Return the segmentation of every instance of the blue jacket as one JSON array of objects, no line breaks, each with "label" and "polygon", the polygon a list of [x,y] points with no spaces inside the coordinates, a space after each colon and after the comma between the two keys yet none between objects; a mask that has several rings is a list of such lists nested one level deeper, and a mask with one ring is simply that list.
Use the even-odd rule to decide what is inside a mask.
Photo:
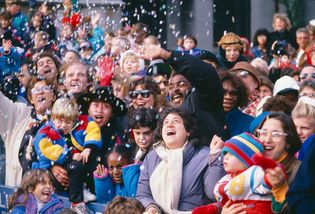
[{"label": "blue jacket", "polygon": [[[55,128],[52,122],[49,122],[41,128],[36,135],[33,142],[36,153],[38,157],[38,162],[34,162],[32,165],[32,168],[44,168],[48,169],[55,163],[60,165],[64,164],[66,160],[70,153],[70,149],[62,135]],[[85,148],[100,149],[102,145],[101,135],[100,128],[92,118],[84,115],[80,115],[78,121],[80,121],[76,124],[71,132],[71,143],[74,147],[71,149],[75,149],[81,153]]]},{"label": "blue jacket", "polygon": [[122,168],[122,176],[123,184],[115,184],[109,174],[103,177],[99,177],[95,175],[94,174],[95,189],[97,201],[101,203],[106,203],[112,200],[115,196],[119,196],[134,197],[136,196],[138,181],[140,174],[140,164],[131,164],[133,165],[129,165]]},{"label": "blue jacket", "polygon": [[226,122],[228,129],[230,137],[237,135],[241,133],[249,131],[250,126],[251,122],[255,119],[253,117],[244,113],[237,108],[235,108],[229,112],[226,113]]},{"label": "blue jacket", "polygon": [[21,63],[21,59],[22,55],[17,48],[13,47],[10,49],[10,53],[5,55],[3,47],[0,47],[0,82],[7,76],[12,74],[15,72],[19,72],[20,67]]},{"label": "blue jacket", "polygon": [[28,200],[25,202],[23,202],[25,195],[20,195],[17,199],[16,201],[17,205],[12,209],[11,213],[14,214],[31,214],[35,213],[44,214],[56,214],[63,210],[64,208],[63,202],[59,199],[57,195],[53,194],[50,201],[44,204],[42,208],[38,211],[37,208],[37,203],[35,197],[31,194],[27,194]]},{"label": "blue jacket", "polygon": [[29,41],[30,41],[30,37],[28,33],[28,21],[27,16],[20,12],[19,12],[13,17],[12,22],[12,24],[11,24],[17,31],[17,36],[23,40],[24,41],[24,45],[28,45]]}]

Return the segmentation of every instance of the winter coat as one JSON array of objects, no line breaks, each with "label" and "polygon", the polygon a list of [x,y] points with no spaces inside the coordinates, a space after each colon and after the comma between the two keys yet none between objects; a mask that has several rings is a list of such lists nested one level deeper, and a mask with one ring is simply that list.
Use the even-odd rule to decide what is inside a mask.
[{"label": "winter coat", "polygon": [[20,67],[21,63],[21,58],[22,56],[18,49],[14,47],[11,47],[10,52],[9,54],[4,53],[4,51],[3,47],[0,47],[0,82],[7,76],[11,75],[16,72],[16,73],[19,72]]},{"label": "winter coat", "polygon": [[29,45],[30,39],[30,37],[28,33],[28,21],[27,16],[20,12],[18,12],[13,18],[11,24],[13,28],[17,30],[17,36],[20,38],[24,45]]},{"label": "winter coat", "polygon": [[[53,123],[49,122],[40,129],[36,135],[33,142],[36,153],[38,157],[38,162],[33,162],[32,168],[44,168],[48,169],[52,166],[53,162],[59,165],[63,165],[68,157],[70,153],[70,149],[66,141],[60,133],[54,127]],[[87,116],[79,116],[77,126],[76,124],[70,134],[71,136],[71,143],[74,149],[81,152],[86,148],[97,149],[97,150],[101,148],[102,144],[100,128],[92,118]]]},{"label": "winter coat", "polygon": [[181,107],[191,112],[192,117],[195,118],[200,131],[205,138],[210,141],[215,133],[220,136],[224,136],[223,124],[225,119],[223,109],[223,90],[221,82],[215,69],[210,65],[204,62],[198,58],[190,55],[184,55],[179,52],[173,51],[167,62],[174,68],[176,74],[181,74],[190,82],[192,89],[186,97],[184,102]]},{"label": "winter coat", "polygon": [[98,202],[101,203],[105,203],[109,202],[116,196],[135,197],[137,191],[138,181],[140,174],[140,164],[131,164],[133,165],[128,165],[123,167],[122,170],[122,177],[123,183],[121,184],[114,183],[114,182],[109,174],[108,174],[102,177],[100,177],[95,174],[94,173],[94,178],[96,197]]},{"label": "winter coat", "polygon": [[254,117],[244,113],[237,108],[235,108],[229,112],[226,113],[226,122],[230,138],[231,137],[240,134],[244,132],[249,131],[249,128],[251,123],[254,118]]},{"label": "winter coat", "polygon": [[6,97],[0,92],[0,128],[0,134],[5,144],[6,154],[6,185],[13,186],[17,186],[20,184],[22,176],[22,168],[19,162],[18,155],[19,148],[23,137],[25,133],[29,128],[29,124],[31,123],[33,119],[31,116],[32,107],[26,105],[22,103],[14,103]]},{"label": "winter coat", "polygon": [[25,203],[24,200],[25,195],[20,195],[15,201],[16,205],[12,210],[10,213],[15,214],[32,214],[36,213],[41,214],[56,214],[63,210],[64,206],[62,200],[58,198],[58,196],[54,194],[51,197],[50,201],[49,201],[43,205],[43,206],[39,211],[37,207],[37,202],[33,194],[28,194],[27,196],[27,200]]},{"label": "winter coat", "polygon": [[[217,158],[210,171],[208,163],[209,152],[209,148],[205,146],[196,147],[189,142],[188,142],[183,151],[183,164],[182,179],[181,192],[177,209],[181,211],[189,211],[199,206],[208,204],[215,201],[214,192],[213,194],[214,187],[217,182],[225,173],[222,167],[219,167],[219,162],[223,162]],[[151,150],[143,162],[138,184],[137,197],[145,207],[147,207],[152,204],[158,206],[158,205],[153,198],[150,187],[150,178],[155,169],[161,161],[155,150]]]}]

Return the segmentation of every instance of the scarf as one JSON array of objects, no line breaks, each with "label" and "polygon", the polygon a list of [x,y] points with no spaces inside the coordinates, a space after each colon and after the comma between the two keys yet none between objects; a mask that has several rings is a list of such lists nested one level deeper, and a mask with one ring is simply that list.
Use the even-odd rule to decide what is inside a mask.
[{"label": "scarf", "polygon": [[161,162],[157,165],[150,178],[150,188],[154,199],[157,203],[160,206],[168,213],[192,213],[190,212],[184,212],[177,210],[181,191],[182,178],[183,162],[183,151],[187,143],[187,141],[183,147],[177,149],[169,150],[166,148],[162,142],[159,142],[153,146],[157,154],[161,158]]}]

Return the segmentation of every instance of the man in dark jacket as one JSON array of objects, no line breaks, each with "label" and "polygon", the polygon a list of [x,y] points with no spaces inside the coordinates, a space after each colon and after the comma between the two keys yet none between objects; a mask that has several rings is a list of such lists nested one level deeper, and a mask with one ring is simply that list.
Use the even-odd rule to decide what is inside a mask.
[{"label": "man in dark jacket", "polygon": [[146,59],[150,59],[158,57],[162,58],[174,68],[175,72],[171,77],[169,81],[169,94],[171,106],[184,108],[190,111],[192,115],[196,120],[198,127],[202,134],[209,142],[214,134],[221,136],[224,136],[223,123],[224,125],[223,100],[223,92],[222,85],[215,69],[210,65],[193,56],[183,54],[179,52],[169,52],[157,46],[150,45],[145,47],[141,52],[141,56]]}]

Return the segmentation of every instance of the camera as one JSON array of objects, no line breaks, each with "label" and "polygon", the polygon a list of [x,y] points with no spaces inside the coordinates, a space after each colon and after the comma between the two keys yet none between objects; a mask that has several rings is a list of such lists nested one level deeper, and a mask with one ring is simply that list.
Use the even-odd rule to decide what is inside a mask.
[{"label": "camera", "polygon": [[288,50],[287,52],[288,44],[285,40],[280,40],[282,41],[275,41],[272,46],[271,50],[271,54],[279,56],[288,55]]}]

